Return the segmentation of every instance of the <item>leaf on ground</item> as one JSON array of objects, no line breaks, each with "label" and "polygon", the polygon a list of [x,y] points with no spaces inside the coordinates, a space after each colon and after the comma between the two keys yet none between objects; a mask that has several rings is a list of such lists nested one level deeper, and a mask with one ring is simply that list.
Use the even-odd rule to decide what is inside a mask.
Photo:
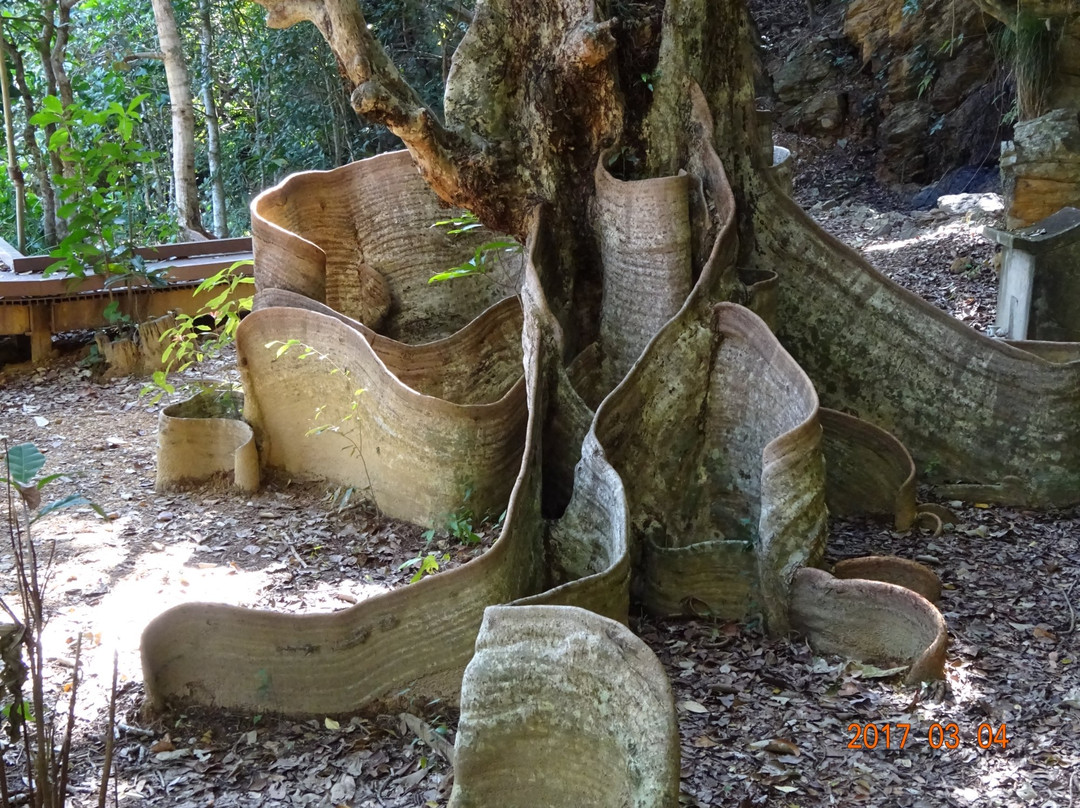
[{"label": "leaf on ground", "polygon": [[678,703],[678,708],[683,711],[701,714],[705,714],[709,713],[709,709],[703,705],[696,701],[686,700]]},{"label": "leaf on ground", "polygon": [[864,679],[888,678],[894,676],[907,670],[907,666],[898,666],[884,669],[870,664],[857,662],[852,662],[849,666],[849,672]]}]

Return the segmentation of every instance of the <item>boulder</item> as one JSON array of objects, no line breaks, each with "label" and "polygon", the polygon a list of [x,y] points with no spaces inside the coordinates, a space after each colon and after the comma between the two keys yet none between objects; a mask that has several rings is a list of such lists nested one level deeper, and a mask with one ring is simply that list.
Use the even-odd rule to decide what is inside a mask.
[{"label": "boulder", "polygon": [[866,75],[873,75],[878,104],[859,106],[858,115],[869,114],[873,126],[877,106],[887,115],[877,124],[880,153],[877,175],[883,180],[893,182],[925,181],[958,165],[981,163],[996,156],[1002,115],[1012,100],[1002,88],[988,34],[1002,25],[983,13],[972,3],[956,3],[951,0],[851,0],[845,11],[844,34],[858,47]]},{"label": "boulder", "polygon": [[835,133],[843,124],[847,111],[847,99],[845,94],[831,90],[822,90],[801,103],[781,114],[779,121],[781,127],[785,130],[814,135],[825,135]]},{"label": "boulder", "polygon": [[797,104],[815,93],[819,87],[828,80],[836,78],[836,71],[831,53],[830,41],[822,36],[808,41],[793,51],[773,76],[773,89],[782,104],[790,106]]},{"label": "boulder", "polygon": [[947,173],[935,183],[924,188],[913,197],[911,204],[912,210],[929,210],[938,205],[939,198],[947,195],[964,194],[982,194],[995,193],[1000,190],[1000,179],[997,169],[979,166],[963,166]]},{"label": "boulder", "polygon": [[928,102],[917,100],[902,102],[894,106],[880,125],[878,131],[878,140],[880,152],[879,175],[886,180],[905,182],[925,180],[927,172],[926,155],[926,140],[931,114]]}]

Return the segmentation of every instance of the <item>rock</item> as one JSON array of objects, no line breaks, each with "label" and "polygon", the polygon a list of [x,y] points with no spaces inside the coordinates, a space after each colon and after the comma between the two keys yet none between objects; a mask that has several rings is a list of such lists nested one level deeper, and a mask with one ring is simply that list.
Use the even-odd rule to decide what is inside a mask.
[{"label": "rock", "polygon": [[930,102],[935,112],[941,115],[957,108],[967,95],[986,81],[987,75],[987,67],[986,53],[970,46],[961,49],[955,58],[942,64],[929,94]]},{"label": "rock", "polygon": [[922,101],[908,101],[896,105],[879,126],[878,139],[881,155],[878,173],[885,179],[906,182],[924,177],[926,172],[926,156],[925,141],[930,119],[929,103]]},{"label": "rock", "polygon": [[797,104],[811,95],[828,79],[835,78],[835,70],[829,50],[829,41],[823,37],[816,37],[794,50],[773,77],[773,88],[781,103],[788,106]]},{"label": "rock", "polygon": [[819,135],[829,134],[838,130],[846,118],[847,104],[846,95],[832,90],[823,90],[780,115],[779,124],[786,130],[798,132],[802,134]]},{"label": "rock", "polygon": [[961,194],[944,195],[939,198],[937,204],[937,208],[952,216],[957,216],[972,213],[977,215],[982,214],[995,215],[1001,212],[1004,208],[1001,196],[997,194],[974,194],[967,193]]},{"label": "rock", "polygon": [[913,210],[928,210],[937,206],[938,198],[945,195],[970,193],[977,194],[996,192],[1000,189],[1000,178],[996,169],[976,166],[963,166],[947,173],[935,183],[924,188],[912,197],[911,206]]},{"label": "rock", "polygon": [[1080,206],[1080,122],[1076,110],[1056,109],[1038,118],[1017,123],[1014,129],[1014,140],[1002,146],[1001,163],[1009,204],[1006,228],[1014,229],[1034,223],[1067,206]]},{"label": "rock", "polygon": [[[918,0],[916,13],[912,13],[912,0],[851,0],[845,11],[844,32],[859,49],[865,74],[876,77],[871,96],[860,99],[858,89],[849,90],[852,108],[847,125],[853,129],[878,130],[879,143],[889,142],[879,150],[878,177],[887,182],[924,181],[958,165],[981,163],[996,153],[999,124],[1009,99],[1000,89],[997,66],[987,33],[1002,26],[980,12],[976,3],[955,3],[951,0]],[[969,103],[986,88],[990,95]]]}]

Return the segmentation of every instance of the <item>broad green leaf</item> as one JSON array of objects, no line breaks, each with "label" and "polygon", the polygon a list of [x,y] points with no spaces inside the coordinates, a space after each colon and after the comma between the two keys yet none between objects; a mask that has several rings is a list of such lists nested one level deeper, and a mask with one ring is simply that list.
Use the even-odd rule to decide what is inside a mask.
[{"label": "broad green leaf", "polygon": [[46,461],[45,457],[33,443],[26,442],[9,448],[7,455],[7,467],[10,478],[20,485],[30,485],[35,475],[44,465]]},{"label": "broad green leaf", "polygon": [[127,114],[132,116],[145,99],[149,97],[150,94],[144,93],[136,96],[129,104],[127,108]]},{"label": "broad green leaf", "polygon": [[49,139],[48,148],[51,151],[55,151],[69,142],[70,136],[70,131],[64,128],[60,128],[55,131]]},{"label": "broad green leaf", "polygon": [[59,500],[46,504],[39,509],[31,520],[33,522],[55,511],[74,506],[87,504],[91,504],[86,498],[78,494],[71,494]]},{"label": "broad green leaf", "polygon": [[62,473],[55,473],[36,480],[36,487],[40,490],[44,488],[48,484],[64,476]]}]

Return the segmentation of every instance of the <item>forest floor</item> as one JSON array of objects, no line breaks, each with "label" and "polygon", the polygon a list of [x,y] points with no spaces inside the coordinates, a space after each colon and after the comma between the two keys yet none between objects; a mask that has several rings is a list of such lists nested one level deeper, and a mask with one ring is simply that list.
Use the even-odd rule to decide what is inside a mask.
[{"label": "forest floor", "polygon": [[[57,543],[47,601],[51,617],[46,636],[48,685],[58,698],[71,678],[74,640],[82,636],[84,679],[78,703],[71,806],[96,805],[113,653],[117,653],[120,676],[116,803],[122,806],[445,806],[453,776],[443,743],[420,740],[425,735],[453,743],[456,715],[447,706],[426,704],[398,716],[325,717],[304,721],[195,709],[154,717],[144,715],[138,648],[140,631],[155,614],[184,601],[213,600],[293,612],[341,609],[390,587],[407,585],[416,566],[401,566],[434,550],[445,566],[468,561],[490,543],[496,528],[476,525],[480,543],[465,544],[443,531],[429,542],[415,527],[391,523],[324,486],[272,480],[253,496],[208,487],[185,495],[158,495],[153,489],[157,406],[139,397],[142,379],[95,380],[70,356],[40,370],[0,368],[0,431],[11,444],[32,440],[47,456],[46,472],[66,475],[51,485],[57,496],[78,490],[112,514],[106,522],[84,507],[61,512],[38,524],[38,540]],[[1048,808],[1080,807],[1080,666],[1075,613],[1080,597],[1080,510],[1042,512],[952,503],[958,523],[939,537],[872,522],[835,523],[827,559],[884,553],[919,559],[935,569],[945,585],[941,604],[951,636],[947,679],[942,687],[906,687],[873,668],[815,655],[800,640],[767,638],[756,625],[633,617],[632,626],[662,659],[674,685],[682,736],[683,806],[1037,806]],[[844,153],[788,138],[787,145],[805,156],[794,194],[819,222],[896,280],[982,332],[992,325],[997,290],[993,247],[980,235],[987,213],[906,212],[897,196],[870,184],[842,185]],[[206,376],[236,377],[229,355],[195,371]],[[16,750],[6,756],[10,788],[20,791]],[[13,558],[0,549],[0,573],[11,586]]]}]

